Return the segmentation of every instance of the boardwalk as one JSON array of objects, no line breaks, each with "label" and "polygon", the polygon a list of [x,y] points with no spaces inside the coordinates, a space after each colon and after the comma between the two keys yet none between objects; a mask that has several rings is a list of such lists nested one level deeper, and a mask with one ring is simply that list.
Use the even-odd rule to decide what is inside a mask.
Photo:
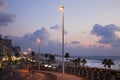
[{"label": "boardwalk", "polygon": [[43,71],[41,72],[48,73],[52,74],[56,76],[57,76],[57,80],[87,80],[84,78],[73,75],[68,74],[64,74],[56,72]]},{"label": "boardwalk", "polygon": [[26,70],[16,70],[14,75],[12,75],[9,73],[1,78],[0,79],[1,80],[57,80],[53,78],[55,77],[51,77],[51,75],[44,73],[39,73],[38,71],[34,71],[30,72],[29,71],[25,69]]},{"label": "boardwalk", "polygon": [[14,75],[10,75],[10,73],[9,73],[1,79],[0,80],[85,80],[85,79],[74,75],[64,74],[56,72],[44,71],[33,70],[30,72],[26,69],[22,69],[20,70],[16,70]]}]

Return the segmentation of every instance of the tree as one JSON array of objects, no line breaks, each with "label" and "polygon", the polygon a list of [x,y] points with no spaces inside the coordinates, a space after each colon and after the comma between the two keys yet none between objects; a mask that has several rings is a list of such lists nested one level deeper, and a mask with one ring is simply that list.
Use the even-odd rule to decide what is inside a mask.
[{"label": "tree", "polygon": [[65,57],[67,61],[67,67],[68,65],[68,58],[70,57],[69,53],[65,53]]},{"label": "tree", "polygon": [[76,68],[77,66],[78,60],[77,59],[75,59],[71,61],[75,62],[74,63]]},{"label": "tree", "polygon": [[31,53],[32,61],[35,60],[35,52],[33,50]]},{"label": "tree", "polygon": [[12,47],[12,50],[15,52],[20,52],[21,50],[20,46],[14,46],[16,47]]},{"label": "tree", "polygon": [[78,66],[80,66],[81,60],[81,58],[77,58]]},{"label": "tree", "polygon": [[32,58],[33,57],[35,56],[35,52],[33,50],[31,53]]},{"label": "tree", "polygon": [[111,69],[111,65],[114,65],[113,61],[111,60],[113,59],[108,59],[108,68]]},{"label": "tree", "polygon": [[87,60],[83,58],[81,61],[81,62],[83,65],[84,67],[87,62]]},{"label": "tree", "polygon": [[17,59],[20,55],[21,48],[18,46],[14,46],[16,47],[12,47],[13,52],[15,53],[15,57],[17,57]]},{"label": "tree", "polygon": [[46,53],[44,56],[46,59],[46,63],[47,61],[47,60],[49,56],[50,55]]},{"label": "tree", "polygon": [[102,63],[106,69],[107,66],[109,69],[111,69],[111,65],[114,65],[113,61],[111,60],[113,59],[104,59],[103,58]]},{"label": "tree", "polygon": [[33,60],[35,60],[35,56],[34,58],[35,54],[35,52],[33,51],[31,52],[32,62],[32,66],[30,67],[33,67]]},{"label": "tree", "polygon": [[20,55],[20,53],[19,52],[15,52],[15,56],[17,59]]},{"label": "tree", "polygon": [[102,63],[106,69],[107,63],[107,59],[103,59],[102,62]]},{"label": "tree", "polygon": [[49,61],[52,63],[54,63],[55,59],[55,55],[51,54],[49,57]]}]

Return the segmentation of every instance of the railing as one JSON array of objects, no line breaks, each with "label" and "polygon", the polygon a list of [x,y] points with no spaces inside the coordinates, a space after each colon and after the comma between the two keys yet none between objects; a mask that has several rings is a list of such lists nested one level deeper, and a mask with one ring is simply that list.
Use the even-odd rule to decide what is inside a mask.
[{"label": "railing", "polygon": [[[116,70],[105,69],[97,68],[83,67],[78,67],[80,68],[76,67],[66,67],[65,69],[65,73],[70,74],[76,75],[79,76],[84,77],[89,80],[120,80],[120,71]],[[55,69],[47,67],[41,67],[41,69],[45,70],[49,71],[47,70],[51,71],[62,72],[62,68],[60,67],[58,67]]]}]

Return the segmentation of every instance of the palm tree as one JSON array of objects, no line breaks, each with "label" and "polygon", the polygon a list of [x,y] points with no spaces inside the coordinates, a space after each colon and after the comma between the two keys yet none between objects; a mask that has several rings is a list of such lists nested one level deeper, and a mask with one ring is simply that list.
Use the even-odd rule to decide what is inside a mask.
[{"label": "palm tree", "polygon": [[35,52],[33,51],[32,50],[31,55],[32,61],[35,60]]},{"label": "palm tree", "polygon": [[113,61],[111,60],[113,59],[103,59],[102,63],[106,69],[106,65],[109,69],[111,69],[111,65],[114,65]]},{"label": "palm tree", "polygon": [[15,57],[18,58],[20,57],[20,53],[19,52],[15,52]]},{"label": "palm tree", "polygon": [[77,67],[78,59],[73,59],[75,60],[71,60],[74,62],[75,66],[76,67]]},{"label": "palm tree", "polygon": [[104,59],[103,58],[102,63],[106,69],[108,59]]},{"label": "palm tree", "polygon": [[49,57],[49,59],[50,63],[54,63],[55,59],[55,55],[51,54]]},{"label": "palm tree", "polygon": [[111,65],[114,65],[113,61],[111,60],[113,59],[108,59],[108,68],[111,69]]},{"label": "palm tree", "polygon": [[31,67],[33,67],[33,60],[35,59],[34,55],[35,57],[35,52],[33,50],[31,53],[31,58],[32,56],[31,60],[32,58],[32,63]]},{"label": "palm tree", "polygon": [[17,59],[20,55],[21,48],[18,46],[14,46],[16,47],[12,47],[13,52],[15,53],[15,57],[17,57]]},{"label": "palm tree", "polygon": [[84,67],[86,63],[87,65],[87,60],[83,58],[81,61],[81,62],[83,65]]},{"label": "palm tree", "polygon": [[78,65],[80,68],[81,59],[82,58],[77,58]]},{"label": "palm tree", "polygon": [[49,54],[46,53],[44,56],[46,59],[46,63],[47,61],[48,56],[49,58]]},{"label": "palm tree", "polygon": [[67,61],[67,67],[68,65],[68,58],[70,57],[69,53],[65,53],[65,54],[64,58],[65,57]]},{"label": "palm tree", "polygon": [[35,52],[33,50],[31,53],[32,58],[33,57],[35,56]]}]

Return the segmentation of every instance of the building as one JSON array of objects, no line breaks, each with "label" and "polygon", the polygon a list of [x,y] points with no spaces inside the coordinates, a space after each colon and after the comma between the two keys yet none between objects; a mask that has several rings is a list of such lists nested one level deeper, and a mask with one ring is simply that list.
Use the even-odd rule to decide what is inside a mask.
[{"label": "building", "polygon": [[0,37],[0,64],[2,61],[4,56],[6,59],[6,61],[11,54],[12,52],[12,40],[7,38],[6,36],[5,39],[1,38],[1,34]]}]

